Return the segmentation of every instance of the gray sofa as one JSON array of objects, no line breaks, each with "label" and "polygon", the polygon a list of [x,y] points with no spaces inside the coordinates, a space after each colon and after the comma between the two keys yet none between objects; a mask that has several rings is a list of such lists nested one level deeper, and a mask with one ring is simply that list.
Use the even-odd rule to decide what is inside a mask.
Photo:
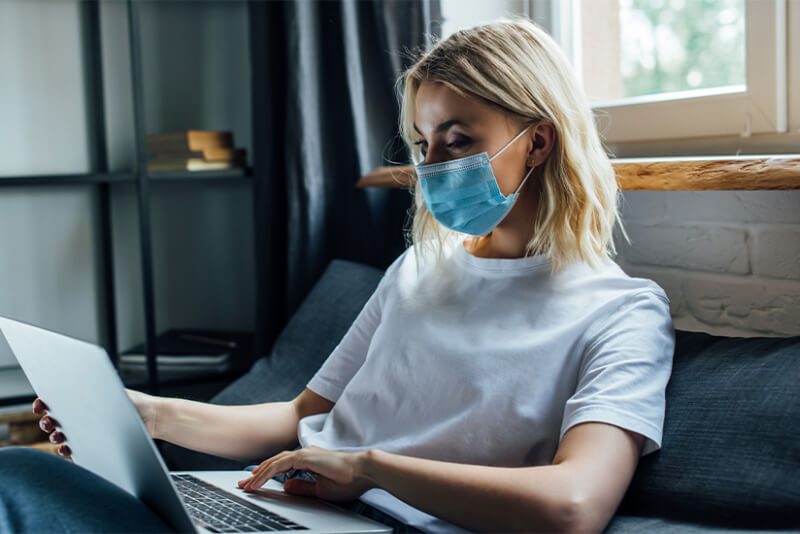
[{"label": "gray sofa", "polygon": [[[672,376],[667,388],[667,407],[662,449],[643,457],[620,507],[605,532],[613,533],[654,532],[712,532],[735,529],[754,531],[800,531],[800,337],[776,338],[732,338],[678,330]],[[298,394],[341,339],[383,275],[381,270],[349,261],[334,259],[277,339],[271,354],[258,360],[248,372],[212,398],[211,403],[231,405],[290,400]],[[242,463],[190,451],[168,443],[159,444],[169,469],[213,469],[242,468]],[[251,463],[259,463],[264,458],[253,458]]]}]

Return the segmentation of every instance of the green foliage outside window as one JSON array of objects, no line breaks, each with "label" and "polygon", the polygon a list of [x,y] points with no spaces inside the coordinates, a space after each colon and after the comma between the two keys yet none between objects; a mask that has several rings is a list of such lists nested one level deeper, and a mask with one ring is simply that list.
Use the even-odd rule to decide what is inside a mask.
[{"label": "green foliage outside window", "polygon": [[624,96],[635,96],[722,86],[745,84],[745,0],[620,0],[621,68]]}]

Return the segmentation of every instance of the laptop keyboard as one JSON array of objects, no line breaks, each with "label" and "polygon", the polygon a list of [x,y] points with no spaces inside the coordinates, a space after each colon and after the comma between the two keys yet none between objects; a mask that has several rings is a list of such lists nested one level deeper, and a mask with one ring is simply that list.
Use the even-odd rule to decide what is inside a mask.
[{"label": "laptop keyboard", "polygon": [[297,530],[308,530],[308,528],[300,525],[282,516],[269,511],[213,485],[188,474],[170,474],[186,505],[191,517],[202,522],[205,529],[219,533]]}]

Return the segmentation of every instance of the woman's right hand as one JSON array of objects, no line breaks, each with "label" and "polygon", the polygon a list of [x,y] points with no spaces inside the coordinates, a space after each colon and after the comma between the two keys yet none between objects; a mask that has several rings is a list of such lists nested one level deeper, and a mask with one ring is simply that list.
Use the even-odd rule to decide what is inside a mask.
[{"label": "woman's right hand", "polygon": [[[66,443],[66,437],[60,429],[59,422],[47,413],[47,406],[41,398],[37,397],[33,402],[32,410],[36,415],[42,414],[39,424],[40,428],[45,432],[49,434],[49,442],[56,444],[61,444],[57,450],[58,454],[64,457],[71,457],[71,449]],[[157,420],[156,397],[145,393],[125,388],[126,392],[138,411],[144,422],[147,429],[151,436],[155,436],[155,429]]]}]

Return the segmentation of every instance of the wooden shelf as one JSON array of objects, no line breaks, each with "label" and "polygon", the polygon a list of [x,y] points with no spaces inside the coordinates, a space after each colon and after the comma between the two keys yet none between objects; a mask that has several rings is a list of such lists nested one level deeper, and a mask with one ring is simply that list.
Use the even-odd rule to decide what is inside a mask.
[{"label": "wooden shelf", "polygon": [[785,190],[800,189],[800,154],[771,155],[664,158],[633,158],[612,160],[621,188],[627,190]]}]

